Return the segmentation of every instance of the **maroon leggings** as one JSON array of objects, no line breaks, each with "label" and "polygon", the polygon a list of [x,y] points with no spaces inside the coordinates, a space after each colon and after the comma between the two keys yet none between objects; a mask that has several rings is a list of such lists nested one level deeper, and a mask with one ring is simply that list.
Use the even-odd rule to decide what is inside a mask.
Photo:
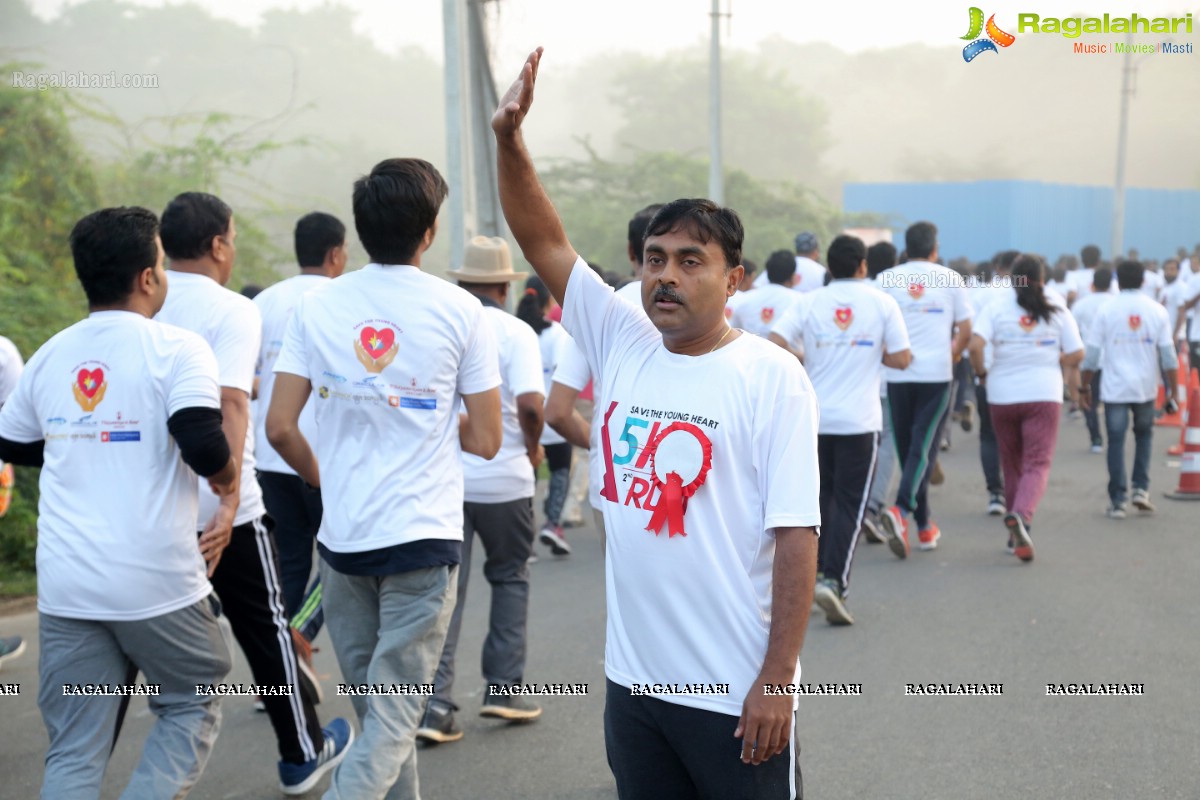
[{"label": "maroon leggings", "polygon": [[1019,515],[1026,524],[1031,523],[1038,504],[1045,492],[1057,439],[1061,412],[1061,402],[1030,402],[1010,404],[989,404],[1004,476],[1006,511]]}]

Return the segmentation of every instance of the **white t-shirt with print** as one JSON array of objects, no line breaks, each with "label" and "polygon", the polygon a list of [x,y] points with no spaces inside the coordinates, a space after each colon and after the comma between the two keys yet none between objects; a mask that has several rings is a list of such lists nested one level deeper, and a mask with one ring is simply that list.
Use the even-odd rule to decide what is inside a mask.
[{"label": "white t-shirt with print", "polygon": [[1035,320],[1017,302],[1015,290],[1009,290],[1009,297],[992,303],[975,320],[972,331],[992,346],[993,359],[987,375],[988,403],[995,405],[1041,402],[1061,403],[1063,379],[1059,356],[1083,350],[1083,343],[1076,321],[1062,300],[1050,298],[1050,304],[1058,310],[1046,321]]},{"label": "white t-shirt with print", "polygon": [[[804,370],[794,357],[759,337],[742,335],[715,352],[693,358],[669,352],[648,316],[619,301],[580,258],[566,288],[563,323],[581,347],[598,378],[604,516],[607,535],[606,582],[607,611],[606,676],[617,683],[728,683],[728,696],[662,696],[665,701],[737,716],[765,657],[771,620],[774,528],[820,525],[816,398]],[[692,492],[684,509],[670,504],[662,486],[679,483],[681,493]],[[701,477],[705,456],[711,457],[711,468]]]},{"label": "white t-shirt with print", "polygon": [[806,293],[812,292],[824,287],[827,274],[827,268],[818,262],[807,257],[797,255],[796,260],[796,281],[791,288],[795,291]]},{"label": "white t-shirt with print", "polygon": [[477,503],[505,503],[534,496],[535,474],[527,453],[517,407],[517,397],[530,393],[543,394],[544,388],[541,355],[537,336],[529,325],[500,308],[484,306],[484,317],[496,341],[501,379],[501,409],[503,436],[500,450],[493,459],[488,460],[463,452],[464,500]]},{"label": "white t-shirt with print", "polygon": [[1165,285],[1165,280],[1161,272],[1144,270],[1143,283],[1141,287],[1141,292],[1156,301],[1161,301],[1163,292]]},{"label": "white t-shirt with print", "polygon": [[[168,274],[167,300],[155,319],[199,334],[212,348],[218,364],[220,386],[241,390],[251,396],[262,331],[261,317],[253,301],[222,286],[207,276],[170,270]],[[239,504],[234,524],[243,525],[263,516],[266,512],[256,474],[255,443],[255,422],[252,411],[247,424],[241,469]],[[200,502],[199,526],[203,527],[218,511],[219,501],[204,479],[198,482]]]},{"label": "white t-shirt with print", "polygon": [[[567,345],[571,344],[570,337],[558,322],[553,322],[538,335],[538,340],[542,363],[544,395],[548,400],[560,354]],[[565,443],[565,439],[547,423],[543,429],[540,441],[541,445],[552,445]]]},{"label": "white t-shirt with print", "polygon": [[44,465],[41,471],[37,545],[38,607],[42,613],[74,619],[105,620],[144,620],[189,606],[212,592],[197,542],[197,476],[184,462],[166,424],[171,415],[186,408],[219,409],[218,369],[211,350],[199,336],[125,311],[97,312],[54,336],[31,358],[18,386],[0,412],[0,437],[17,442],[45,441]]},{"label": "white t-shirt with print", "polygon": [[767,285],[750,293],[733,308],[733,312],[729,319],[732,326],[765,338],[770,331],[775,321],[781,318],[786,311],[803,296],[794,291],[790,287],[775,283],[768,283]]},{"label": "white t-shirt with print", "polygon": [[1081,336],[1086,341],[1088,333],[1097,313],[1106,303],[1115,297],[1110,292],[1097,292],[1093,290],[1079,296],[1071,306],[1071,312],[1077,324]]},{"label": "white t-shirt with print", "polygon": [[[1183,302],[1190,302],[1200,296],[1200,272],[1196,272],[1190,276],[1184,296]],[[1188,313],[1192,322],[1188,336],[1190,342],[1200,342],[1200,322],[1196,322],[1200,318],[1200,314],[1196,314],[1196,307],[1193,307]]]},{"label": "white t-shirt with print", "polygon": [[[578,392],[582,391],[595,376],[583,353],[572,338],[569,346],[564,346],[559,356],[559,361],[553,377],[553,382],[559,383]],[[600,475],[603,468],[602,455],[598,437],[601,424],[598,402],[594,402],[589,452],[589,504],[598,511],[602,506]],[[616,296],[638,309],[644,309],[641,298],[641,281],[627,284],[616,291]],[[593,385],[593,397],[598,398],[600,393],[598,380]]]},{"label": "white t-shirt with print", "polygon": [[[299,298],[306,292],[330,280],[327,276],[309,273],[294,276],[266,288],[253,299],[262,316],[262,343],[256,370],[259,379],[258,397],[254,404],[256,460],[258,470],[293,475],[297,474],[270,445],[266,435],[266,418],[270,405],[275,379],[273,368],[282,345],[287,326]],[[316,427],[312,398],[303,407],[299,420],[299,429],[310,443],[316,442]]]},{"label": "white t-shirt with print", "polygon": [[815,389],[820,409],[819,433],[839,436],[882,431],[882,410],[875,398],[880,396],[880,369],[883,352],[896,353],[909,349],[910,345],[902,315],[895,300],[866,280],[834,280],[820,291],[812,293],[799,329],[805,355],[804,365]]},{"label": "white t-shirt with print", "polygon": [[23,370],[24,363],[19,352],[13,343],[5,337],[0,336],[0,408],[14,389]]},{"label": "white t-shirt with print", "polygon": [[[1178,321],[1180,306],[1187,301],[1189,294],[1189,287],[1187,281],[1181,276],[1171,283],[1165,286],[1162,297],[1162,302],[1167,311],[1170,325],[1173,332]],[[1186,321],[1181,330],[1181,336],[1187,336]]]},{"label": "white t-shirt with print", "polygon": [[306,293],[296,307],[274,370],[306,377],[312,383],[318,434],[315,450],[319,464],[324,514],[317,540],[338,554],[363,552],[426,539],[462,540],[463,479],[457,408],[460,395],[481,393],[500,386],[499,361],[495,341],[479,300],[464,290],[412,266],[368,265]]},{"label": "white t-shirt with print", "polygon": [[908,370],[885,369],[885,380],[892,383],[935,383],[948,382],[952,379],[953,367],[951,357],[954,326],[971,318],[972,310],[962,276],[955,271],[931,262],[917,260],[885,270],[877,278],[877,286],[898,302],[910,340],[913,358]]},{"label": "white t-shirt with print", "polygon": [[1161,380],[1159,347],[1164,346],[1173,347],[1166,309],[1136,289],[1122,291],[1099,310],[1091,326],[1086,344],[1102,350],[1100,365],[1102,371],[1100,393],[1102,402],[1123,403],[1138,403],[1155,400]]}]

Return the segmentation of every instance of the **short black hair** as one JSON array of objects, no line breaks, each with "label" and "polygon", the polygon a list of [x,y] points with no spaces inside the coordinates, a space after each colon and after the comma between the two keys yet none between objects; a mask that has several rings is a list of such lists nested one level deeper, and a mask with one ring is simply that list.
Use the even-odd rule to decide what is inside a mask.
[{"label": "short black hair", "polygon": [[1093,285],[1097,291],[1108,292],[1112,285],[1113,274],[1111,270],[1104,268],[1097,268],[1093,275]]},{"label": "short black hair", "polygon": [[1015,261],[1022,253],[1017,250],[1005,250],[999,252],[994,256],[993,261],[997,273],[1001,270],[1011,270]]},{"label": "short black hair", "polygon": [[679,230],[685,231],[703,244],[716,239],[724,254],[727,270],[739,266],[744,238],[744,229],[740,218],[733,209],[720,206],[708,199],[678,199],[664,205],[654,216],[646,229],[645,238],[662,235]]},{"label": "short black hair", "polygon": [[834,237],[826,253],[828,269],[833,279],[840,279],[853,278],[855,274],[866,257],[866,247],[863,241],[857,237],[845,234]]},{"label": "short black hair", "polygon": [[867,249],[868,276],[873,279],[881,272],[897,265],[897,248],[889,241],[879,241]]},{"label": "short black hair", "polygon": [[772,253],[768,258],[766,264],[766,271],[769,283],[782,284],[788,282],[796,273],[796,257],[790,250],[779,250]]},{"label": "short black hair", "polygon": [[353,185],[352,204],[356,230],[364,248],[373,262],[381,264],[407,264],[412,261],[425,234],[435,225],[440,207],[448,192],[447,184],[436,168],[427,161],[413,158],[393,158],[380,162],[365,176],[359,178]]},{"label": "short black hair", "polygon": [[937,228],[932,222],[922,221],[909,226],[905,234],[905,242],[908,259],[929,259],[937,248]]},{"label": "short black hair", "polygon": [[662,208],[664,204],[651,204],[637,212],[628,222],[627,239],[630,250],[634,253],[639,265],[644,263],[644,241],[646,237],[646,232],[650,222],[658,211]]},{"label": "short black hair", "polygon": [[1088,245],[1081,248],[1080,256],[1083,266],[1089,268],[1095,268],[1100,261],[1101,255],[1100,249],[1095,245]]},{"label": "short black hair", "polygon": [[84,217],[76,223],[70,234],[70,244],[76,273],[91,307],[117,306],[132,294],[135,280],[146,268],[154,268],[159,261],[156,240],[160,230],[159,221],[153,212],[141,207],[118,207],[98,210]]},{"label": "short black hair", "polygon": [[345,243],[345,226],[338,218],[323,212],[312,212],[298,219],[294,233],[294,242],[295,252],[299,266],[303,268],[322,266],[329,251]]},{"label": "short black hair", "polygon": [[1144,267],[1141,262],[1134,260],[1124,260],[1119,263],[1116,271],[1118,283],[1118,288],[1122,290],[1131,289],[1138,289],[1142,286],[1144,279]]},{"label": "short black hair", "polygon": [[162,215],[161,226],[162,243],[166,255],[173,260],[188,260],[200,258],[212,252],[212,238],[228,234],[232,214],[231,208],[217,196],[203,192],[186,192],[178,195],[168,204]]}]

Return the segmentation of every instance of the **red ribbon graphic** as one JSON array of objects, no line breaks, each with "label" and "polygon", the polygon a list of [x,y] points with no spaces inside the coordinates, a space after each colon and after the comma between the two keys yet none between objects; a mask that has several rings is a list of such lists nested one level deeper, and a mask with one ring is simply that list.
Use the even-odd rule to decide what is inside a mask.
[{"label": "red ribbon graphic", "polygon": [[[652,444],[651,465],[655,488],[660,492],[659,500],[646,530],[659,534],[665,523],[669,537],[676,535],[687,536],[684,523],[687,501],[704,483],[711,466],[712,443],[698,426],[689,423],[675,422],[666,428]],[[697,473],[686,486],[678,470],[682,469],[689,476],[696,466],[672,462],[684,451],[669,446],[665,455],[661,448],[668,437],[690,434],[699,445],[700,457]]]}]

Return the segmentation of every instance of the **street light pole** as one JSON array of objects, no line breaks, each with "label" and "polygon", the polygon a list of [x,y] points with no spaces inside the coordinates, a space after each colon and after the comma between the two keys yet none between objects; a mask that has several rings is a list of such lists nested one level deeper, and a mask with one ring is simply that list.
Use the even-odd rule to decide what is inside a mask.
[{"label": "street light pole", "polygon": [[724,205],[724,189],[721,132],[721,91],[720,36],[719,27],[721,15],[720,8],[720,0],[712,0],[711,11],[710,94],[710,150],[709,199],[720,205]]},{"label": "street light pole", "polygon": [[1133,38],[1130,34],[1127,38],[1127,48],[1123,58],[1119,121],[1117,159],[1113,203],[1112,258],[1116,259],[1124,250],[1125,196],[1125,178],[1129,107],[1132,90],[1132,78],[1134,69],[1131,53]]}]

